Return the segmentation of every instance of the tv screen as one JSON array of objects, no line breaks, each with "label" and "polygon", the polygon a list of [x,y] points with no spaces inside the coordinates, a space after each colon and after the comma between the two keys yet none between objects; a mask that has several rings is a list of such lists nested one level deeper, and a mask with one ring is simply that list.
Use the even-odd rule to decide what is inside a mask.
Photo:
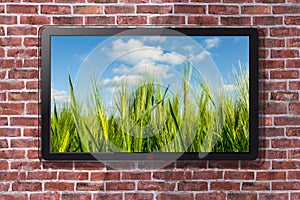
[{"label": "tv screen", "polygon": [[41,130],[42,140],[41,147],[43,160],[178,160],[225,159],[256,159],[258,150],[258,37],[256,29],[248,28],[105,28],[47,27],[41,31],[41,68],[42,126]]}]

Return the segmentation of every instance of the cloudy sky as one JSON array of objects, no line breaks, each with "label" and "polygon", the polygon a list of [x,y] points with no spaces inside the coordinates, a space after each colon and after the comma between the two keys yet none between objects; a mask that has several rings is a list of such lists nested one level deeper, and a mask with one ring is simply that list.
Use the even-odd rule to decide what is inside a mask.
[{"label": "cloudy sky", "polygon": [[106,37],[102,36],[52,36],[51,41],[51,96],[55,98],[56,102],[61,103],[67,101],[69,94],[68,73],[69,71],[77,91],[88,91],[84,83],[90,80],[91,74],[98,80],[102,80],[103,89],[106,98],[110,99],[116,88],[116,84],[124,82],[128,85],[132,85],[136,82],[142,80],[146,74],[155,77],[155,79],[167,84],[174,84],[180,82],[181,73],[186,57],[193,64],[195,69],[193,72],[197,76],[197,70],[205,77],[213,82],[217,71],[223,80],[225,89],[230,89],[234,87],[234,79],[232,73],[232,66],[238,66],[239,61],[247,66],[249,62],[249,45],[248,37],[214,36],[205,37],[203,36],[194,37],[148,36],[137,36],[133,37],[125,36]]}]

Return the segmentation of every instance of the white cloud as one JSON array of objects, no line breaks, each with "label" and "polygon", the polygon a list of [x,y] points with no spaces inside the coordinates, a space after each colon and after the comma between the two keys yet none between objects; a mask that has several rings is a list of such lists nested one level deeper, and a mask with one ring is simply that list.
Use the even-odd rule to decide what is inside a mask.
[{"label": "white cloud", "polygon": [[130,70],[130,68],[122,64],[118,67],[117,68],[113,68],[113,70],[112,70],[114,74],[124,74],[129,72]]},{"label": "white cloud", "polygon": [[135,39],[131,39],[126,42],[120,39],[118,39],[112,42],[112,48],[108,53],[111,58],[115,60],[119,59],[121,61],[134,65],[141,61],[146,59],[149,60],[156,62],[161,62],[173,65],[177,65],[183,63],[184,59],[179,55],[173,52],[167,53],[166,54],[162,48],[158,46],[154,47],[155,46],[149,46],[145,45],[142,41]]},{"label": "white cloud", "polygon": [[145,41],[160,42],[165,42],[167,38],[163,36],[144,36],[146,37],[142,37],[142,41],[147,42]]},{"label": "white cloud", "polygon": [[235,43],[243,41],[239,38],[235,38],[233,41]]},{"label": "white cloud", "polygon": [[191,61],[195,61],[195,62],[204,60],[205,58],[210,56],[211,54],[211,53],[205,50],[203,50],[203,51],[196,55],[190,55],[190,57]]},{"label": "white cloud", "polygon": [[215,47],[216,47],[220,44],[221,40],[219,38],[215,37],[216,38],[207,39],[205,40],[206,48],[209,49]]},{"label": "white cloud", "polygon": [[64,90],[60,90],[52,88],[51,89],[51,100],[56,102],[57,103],[62,103],[69,102],[70,98],[67,94],[68,93]]},{"label": "white cloud", "polygon": [[235,85],[231,84],[224,84],[223,87],[225,92],[233,91],[237,89],[237,87]]},{"label": "white cloud", "polygon": [[102,83],[103,83],[104,86],[111,86],[116,85],[123,84],[123,83],[127,85],[133,85],[137,82],[141,81],[143,78],[143,76],[141,75],[127,75],[119,76],[117,75],[110,79],[104,79]]}]

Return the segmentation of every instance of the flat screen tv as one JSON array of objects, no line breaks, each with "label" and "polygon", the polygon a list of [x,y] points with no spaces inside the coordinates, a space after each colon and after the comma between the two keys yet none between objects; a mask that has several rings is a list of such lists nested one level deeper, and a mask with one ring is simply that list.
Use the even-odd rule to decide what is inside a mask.
[{"label": "flat screen tv", "polygon": [[108,28],[48,27],[41,31],[41,135],[41,155],[44,160],[136,160],[228,160],[251,160],[257,158],[258,148],[258,37],[257,30],[253,28]]}]

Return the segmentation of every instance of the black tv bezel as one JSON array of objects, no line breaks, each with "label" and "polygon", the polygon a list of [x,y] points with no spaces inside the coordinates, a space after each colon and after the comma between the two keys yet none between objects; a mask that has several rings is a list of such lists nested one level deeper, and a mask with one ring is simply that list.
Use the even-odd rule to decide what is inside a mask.
[{"label": "black tv bezel", "polygon": [[[41,138],[40,149],[40,159],[44,161],[116,161],[120,160],[127,161],[148,161],[146,160],[160,161],[171,160],[175,157],[179,160],[253,160],[257,158],[258,154],[258,81],[258,34],[257,29],[253,28],[146,28],[95,28],[73,27],[43,27],[40,31],[41,42],[40,49],[41,54],[40,58],[41,72],[41,95],[41,125],[40,134]],[[54,153],[50,152],[50,135],[51,101],[50,97],[51,91],[51,36],[111,36],[133,29],[138,29],[133,36],[143,36],[147,35],[160,36],[170,36],[170,32],[164,30],[170,29],[188,36],[249,36],[249,72],[250,78],[249,82],[250,86],[250,141],[250,151],[245,153],[241,152],[234,153],[230,152],[226,152],[216,153],[217,152],[203,153],[200,152],[201,158],[199,158],[199,153],[174,153],[170,152],[158,153],[117,153],[105,153],[101,152],[97,153]]]}]

